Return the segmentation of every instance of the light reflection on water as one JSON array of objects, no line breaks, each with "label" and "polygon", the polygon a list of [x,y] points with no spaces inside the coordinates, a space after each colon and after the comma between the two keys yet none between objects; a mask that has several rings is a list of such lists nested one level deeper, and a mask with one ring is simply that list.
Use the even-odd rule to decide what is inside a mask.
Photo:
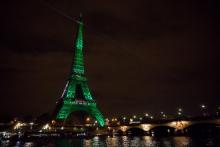
[{"label": "light reflection on water", "polygon": [[1,143],[0,146],[5,147],[11,146],[16,147],[207,147],[219,147],[220,142],[219,137],[215,138],[208,138],[204,139],[185,137],[163,137],[159,138],[147,136],[139,137],[119,136],[121,137],[94,137],[90,139],[46,139],[27,141],[26,142],[22,141],[18,141],[13,143],[13,144],[7,141]]},{"label": "light reflection on water", "polygon": [[184,147],[189,146],[190,142],[191,142],[189,137],[175,137],[174,139],[173,137],[174,143],[175,144],[176,144],[180,147]]}]

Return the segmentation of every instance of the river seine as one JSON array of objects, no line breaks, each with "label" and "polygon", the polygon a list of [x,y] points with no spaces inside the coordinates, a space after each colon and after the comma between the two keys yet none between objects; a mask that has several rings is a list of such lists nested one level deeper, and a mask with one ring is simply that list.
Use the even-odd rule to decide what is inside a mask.
[{"label": "river seine", "polygon": [[3,141],[0,145],[0,146],[5,147],[11,146],[18,147],[220,147],[220,135],[219,137],[203,138],[195,137],[197,138],[187,137],[161,137],[161,138],[145,136],[137,137],[120,136],[116,136],[114,137],[94,137],[90,139],[40,139],[28,141],[14,141],[16,142]]}]

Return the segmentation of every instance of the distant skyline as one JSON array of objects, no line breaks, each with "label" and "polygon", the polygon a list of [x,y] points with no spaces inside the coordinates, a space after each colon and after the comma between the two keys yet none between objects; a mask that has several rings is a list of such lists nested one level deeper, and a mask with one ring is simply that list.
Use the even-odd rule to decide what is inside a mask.
[{"label": "distant skyline", "polygon": [[85,74],[88,79],[88,83],[93,95],[105,117],[150,113],[154,115],[162,111],[168,114],[175,114],[178,108],[182,107],[184,114],[195,115],[200,114],[200,105],[205,104],[210,112],[214,113],[220,105],[220,95],[219,42],[219,17],[220,11],[214,1],[185,1],[139,0],[135,1],[127,0],[118,1],[114,0],[101,1],[97,0],[92,1],[86,0],[82,1],[34,0],[13,1],[2,2],[1,9],[3,17],[1,22],[0,63],[1,100],[0,107],[0,117],[7,115],[29,115],[38,116],[46,112],[54,111],[56,100],[60,98],[69,75],[73,54],[73,48],[76,29],[76,23],[74,22],[82,11],[85,26],[84,33]]}]

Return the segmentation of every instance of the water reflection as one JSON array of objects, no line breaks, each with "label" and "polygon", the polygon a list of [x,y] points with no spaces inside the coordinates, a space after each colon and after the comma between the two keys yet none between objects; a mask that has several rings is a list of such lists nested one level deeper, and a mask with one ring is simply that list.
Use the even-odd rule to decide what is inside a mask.
[{"label": "water reflection", "polygon": [[143,137],[144,143],[143,147],[144,146],[149,147],[157,147],[158,146],[157,142],[153,139],[154,138],[149,136],[145,136]]},{"label": "water reflection", "polygon": [[122,136],[121,140],[122,138],[122,147],[129,147],[129,140],[128,136]]},{"label": "water reflection", "polygon": [[26,142],[25,144],[24,142],[24,147],[33,147],[34,145],[34,143],[32,142]]},{"label": "water reflection", "polygon": [[84,142],[83,145],[85,147],[122,147],[188,147],[189,145],[190,139],[186,137],[174,137],[160,138],[156,138],[148,136],[138,137],[133,137],[123,136],[119,137],[113,136],[115,137],[109,137],[109,136],[105,138],[97,137],[95,137],[92,139],[82,141]]},{"label": "water reflection", "polygon": [[174,143],[177,147],[186,147],[190,146],[190,143],[191,141],[189,137],[175,137],[174,139],[173,137]]},{"label": "water reflection", "polygon": [[220,143],[220,137],[204,138],[176,137],[152,137],[148,136],[138,137],[125,136],[103,137],[97,137],[97,136],[90,139],[41,139],[30,141],[17,141],[13,143],[8,141],[1,141],[0,144],[1,147],[6,147],[10,146],[17,147],[66,147],[207,147],[211,147],[215,146],[218,147]]},{"label": "water reflection", "polygon": [[83,146],[86,147],[91,147],[91,140],[84,139],[83,142]]}]

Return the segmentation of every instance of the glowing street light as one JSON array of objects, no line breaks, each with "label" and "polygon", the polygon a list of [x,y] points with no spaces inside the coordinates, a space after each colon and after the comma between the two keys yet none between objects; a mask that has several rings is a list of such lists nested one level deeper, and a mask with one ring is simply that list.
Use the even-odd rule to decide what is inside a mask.
[{"label": "glowing street light", "polygon": [[177,116],[181,116],[183,113],[183,109],[182,108],[178,108],[177,114],[179,115]]},{"label": "glowing street light", "polygon": [[33,128],[34,122],[30,122],[29,124],[30,126],[31,131]]},{"label": "glowing street light", "polygon": [[206,109],[206,107],[203,103],[201,106],[200,104],[201,109]]},{"label": "glowing street light", "polygon": [[51,128],[49,124],[48,123],[46,124],[42,127],[42,130],[50,130]]},{"label": "glowing street light", "polygon": [[163,114],[163,118],[166,118],[167,117],[166,114]]},{"label": "glowing street light", "polygon": [[89,123],[91,119],[89,118],[91,117],[87,117],[86,120],[87,123]]},{"label": "glowing street light", "polygon": [[207,106],[203,104],[200,105],[200,106],[203,116],[206,116],[207,115],[207,111],[206,113],[207,109]]},{"label": "glowing street light", "polygon": [[160,112],[162,118],[165,119],[167,117],[165,113],[163,112],[164,111]]},{"label": "glowing street light", "polygon": [[183,114],[180,112],[178,112],[179,117],[181,115]]},{"label": "glowing street light", "polygon": [[106,125],[109,125],[109,121],[110,122],[108,118],[106,118],[105,121]]},{"label": "glowing street light", "polygon": [[178,108],[178,111],[181,112],[182,112],[182,108]]},{"label": "glowing street light", "polygon": [[20,129],[23,125],[24,127],[24,123],[19,122],[18,121],[14,127],[14,130]]}]

